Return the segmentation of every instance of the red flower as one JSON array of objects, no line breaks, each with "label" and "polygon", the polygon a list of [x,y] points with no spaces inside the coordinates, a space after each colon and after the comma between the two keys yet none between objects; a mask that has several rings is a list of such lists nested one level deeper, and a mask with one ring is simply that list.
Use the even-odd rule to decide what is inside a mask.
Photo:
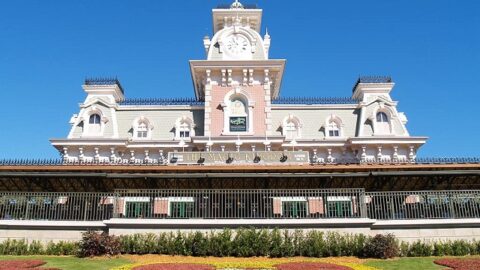
[{"label": "red flower", "polygon": [[444,259],[439,259],[434,261],[434,263],[439,265],[446,266],[452,268],[456,270],[467,270],[480,269],[480,259],[463,259],[448,258]]}]

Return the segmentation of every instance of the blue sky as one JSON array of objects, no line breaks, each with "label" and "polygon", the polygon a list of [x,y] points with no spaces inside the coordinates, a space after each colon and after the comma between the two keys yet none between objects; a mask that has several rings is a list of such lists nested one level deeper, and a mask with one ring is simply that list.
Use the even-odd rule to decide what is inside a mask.
[{"label": "blue sky", "polygon": [[[348,96],[358,75],[391,75],[396,83],[392,96],[399,101],[399,110],[404,111],[409,119],[408,128],[412,135],[424,135],[431,137],[418,156],[480,156],[479,147],[480,122],[477,118],[478,104],[480,97],[480,1],[431,0],[407,1],[366,0],[362,1],[298,1],[261,0],[248,2],[255,3],[264,9],[263,28],[267,27],[272,39],[271,58],[287,58],[287,66],[281,92],[283,96]],[[0,92],[2,123],[0,131],[0,158],[57,157],[57,153],[50,145],[48,139],[65,137],[69,129],[68,121],[85,97],[81,84],[86,76],[118,76],[129,97],[194,97],[188,65],[188,59],[205,59],[201,37],[212,32],[211,9],[218,4],[231,1],[195,0],[172,1],[136,0],[28,1],[18,0],[0,2]]]}]

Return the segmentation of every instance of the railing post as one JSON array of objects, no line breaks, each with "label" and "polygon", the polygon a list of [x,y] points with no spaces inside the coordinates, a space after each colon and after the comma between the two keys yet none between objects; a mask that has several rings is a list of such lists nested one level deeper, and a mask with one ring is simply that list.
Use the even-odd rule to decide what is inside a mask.
[{"label": "railing post", "polygon": [[364,188],[362,188],[360,192],[359,204],[360,216],[362,218],[368,218],[367,213],[366,197],[366,193]]},{"label": "railing post", "polygon": [[454,204],[453,206],[453,201],[452,197],[455,196],[451,194],[448,196],[449,200],[450,214],[452,219],[455,218],[456,218],[456,214]]},{"label": "railing post", "polygon": [[26,198],[26,202],[25,213],[24,219],[27,220],[29,220],[29,200],[28,196],[24,197]]}]

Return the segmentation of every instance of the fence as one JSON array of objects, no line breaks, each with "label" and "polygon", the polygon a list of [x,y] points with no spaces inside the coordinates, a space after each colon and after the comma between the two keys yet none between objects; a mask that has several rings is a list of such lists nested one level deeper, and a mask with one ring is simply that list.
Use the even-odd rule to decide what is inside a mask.
[{"label": "fence", "polygon": [[440,191],[366,192],[363,189],[301,189],[291,190],[269,189],[253,189],[249,190],[233,189],[176,190],[117,190],[113,193],[42,192],[8,192],[0,193],[0,219],[29,220],[106,220],[114,217],[118,218],[187,219],[296,219],[367,218],[385,220],[414,219],[443,219],[480,218],[480,190]]},{"label": "fence", "polygon": [[78,221],[82,220],[89,221],[110,219],[113,214],[114,193],[89,193],[67,192],[7,192],[5,193],[0,193],[0,219],[30,220],[73,220]]},{"label": "fence", "polygon": [[118,199],[115,213],[117,217],[126,218],[193,218],[216,219],[262,219],[285,218],[358,218],[365,212],[360,203],[364,195],[364,189],[306,190],[302,189],[294,190],[277,190],[269,189],[249,190],[219,189],[217,190],[117,190]]},{"label": "fence", "polygon": [[464,190],[460,191],[431,191],[399,192],[367,192],[365,198],[365,203],[367,210],[367,217],[374,219],[390,220],[405,219],[438,219],[461,218],[476,218],[480,217],[480,190]]}]

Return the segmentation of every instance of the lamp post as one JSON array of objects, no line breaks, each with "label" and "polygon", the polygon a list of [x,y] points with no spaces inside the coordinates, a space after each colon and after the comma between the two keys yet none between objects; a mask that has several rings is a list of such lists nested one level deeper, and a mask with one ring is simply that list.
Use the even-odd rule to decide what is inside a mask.
[{"label": "lamp post", "polygon": [[296,151],[295,150],[295,145],[297,145],[297,143],[295,139],[293,139],[290,143],[292,146],[292,152]]},{"label": "lamp post", "polygon": [[237,152],[240,152],[240,147],[243,143],[240,139],[239,135],[237,138],[237,141],[235,143]]},{"label": "lamp post", "polygon": [[210,152],[212,147],[214,143],[212,142],[210,136],[209,139],[206,144],[207,148],[207,152]]},{"label": "lamp post", "polygon": [[179,146],[182,147],[182,152],[184,152],[185,144],[185,142],[183,138],[182,138],[179,143]]}]

